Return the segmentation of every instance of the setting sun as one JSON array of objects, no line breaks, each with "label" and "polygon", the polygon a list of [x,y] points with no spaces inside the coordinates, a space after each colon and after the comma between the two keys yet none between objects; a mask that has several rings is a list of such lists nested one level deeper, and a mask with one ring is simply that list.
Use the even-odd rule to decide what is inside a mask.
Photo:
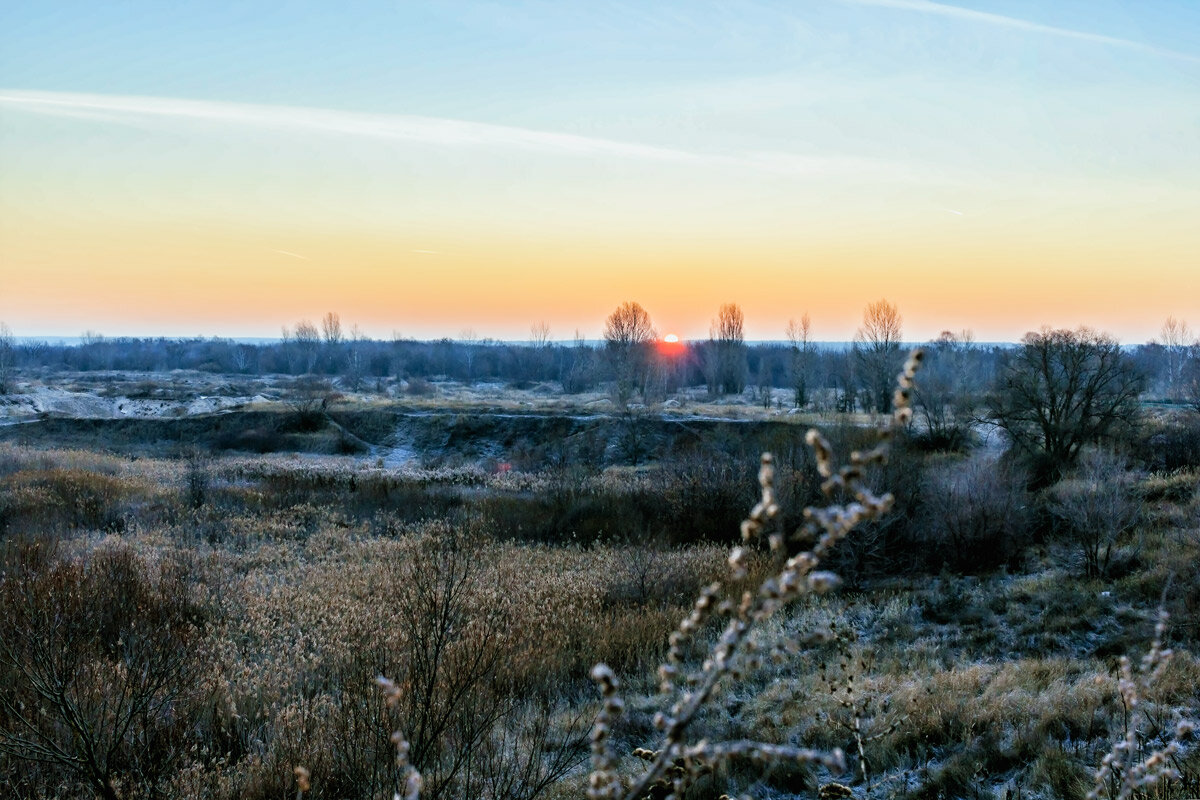
[{"label": "setting sun", "polygon": [[670,333],[663,337],[663,342],[673,344],[679,342],[679,338],[676,334]]}]

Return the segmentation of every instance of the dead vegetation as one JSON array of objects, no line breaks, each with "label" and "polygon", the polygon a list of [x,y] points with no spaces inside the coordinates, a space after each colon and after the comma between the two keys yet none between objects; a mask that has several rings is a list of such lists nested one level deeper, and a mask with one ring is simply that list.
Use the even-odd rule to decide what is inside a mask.
[{"label": "dead vegetation", "polygon": [[[622,677],[623,712],[606,734],[614,772],[635,773],[667,749],[655,743],[656,666],[671,656],[667,640],[708,585],[727,575],[727,544],[754,497],[754,475],[715,425],[692,448],[659,457],[653,467],[596,469],[571,457],[466,463],[390,468],[369,457],[300,458],[161,449],[117,454],[45,446],[0,445],[1,628],[0,783],[15,796],[274,798],[294,794],[302,777],[307,798],[380,797],[408,790],[389,732],[401,725],[425,797],[558,798],[584,794],[589,727],[599,707],[587,673],[600,661]],[[1188,797],[1200,778],[1197,747],[1176,725],[1199,705],[1200,515],[1194,464],[1163,469],[1129,451],[1130,462],[1085,463],[1046,491],[1027,491],[1019,467],[986,454],[924,454],[899,436],[887,465],[868,465],[869,480],[892,487],[896,503],[829,554],[847,588],[819,599],[802,598],[762,621],[766,640],[797,643],[784,665],[768,659],[693,718],[689,743],[756,741],[762,754],[841,750],[852,756],[843,774],[812,763],[762,770],[751,752],[732,752],[695,779],[686,797],[834,795],[837,786],[860,797],[1084,797],[1113,741],[1127,741],[1123,765],[1161,753],[1178,776],[1131,789],[1131,796]],[[782,529],[795,530],[803,518],[788,515],[820,495],[821,470],[787,426],[766,432],[776,453],[771,486]],[[1176,653],[1140,691],[1135,724],[1117,660],[1152,640],[1160,603],[1172,615],[1164,636]],[[706,617],[691,625],[695,647],[675,653],[680,673],[703,671],[703,655],[721,629]],[[732,593],[761,584],[774,568],[769,552],[749,549]],[[863,448],[870,431],[848,424],[830,429],[829,448],[841,455]],[[1135,510],[1119,519],[1102,506],[1092,487]],[[374,683],[380,673],[393,680],[390,708]],[[1111,771],[1103,790],[1120,796],[1124,777]],[[701,750],[664,757],[669,770]]]}]

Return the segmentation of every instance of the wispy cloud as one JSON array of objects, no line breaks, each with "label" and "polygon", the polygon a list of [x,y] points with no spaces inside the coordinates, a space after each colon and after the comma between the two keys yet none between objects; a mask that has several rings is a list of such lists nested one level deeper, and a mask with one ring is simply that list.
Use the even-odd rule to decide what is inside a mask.
[{"label": "wispy cloud", "polygon": [[1136,50],[1163,57],[1200,64],[1200,55],[1186,53],[1158,47],[1139,41],[1037,23],[1019,18],[926,0],[841,0],[854,5],[881,7],[941,16],[979,23]]},{"label": "wispy cloud", "polygon": [[409,115],[379,114],[322,109],[166,98],[0,89],[0,106],[36,113],[86,115],[108,122],[158,120],[240,126],[377,139],[456,148],[490,148],[513,149],[553,155],[634,159],[676,164],[719,167],[797,175],[824,173],[862,173],[878,177],[916,174],[912,167],[875,158],[830,154],[752,153],[707,153],[586,136],[469,121]]},{"label": "wispy cloud", "polygon": [[309,260],[307,257],[293,252],[279,249],[271,249],[271,252],[277,253],[303,260]]}]

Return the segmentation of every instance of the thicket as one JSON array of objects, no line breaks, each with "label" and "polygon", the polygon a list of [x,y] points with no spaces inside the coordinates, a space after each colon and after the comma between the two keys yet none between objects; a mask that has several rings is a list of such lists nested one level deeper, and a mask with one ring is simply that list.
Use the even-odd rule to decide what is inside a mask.
[{"label": "thicket", "polygon": [[6,541],[0,598],[0,751],[5,757],[4,779],[12,795],[40,796],[59,785],[87,786],[105,800],[152,791],[182,766],[189,746],[197,743],[193,721],[203,711],[202,692],[195,682],[200,672],[197,649],[208,614],[205,604],[193,602],[191,586],[179,563],[149,564],[125,546],[108,547],[79,560],[59,557],[51,541],[17,541]]}]

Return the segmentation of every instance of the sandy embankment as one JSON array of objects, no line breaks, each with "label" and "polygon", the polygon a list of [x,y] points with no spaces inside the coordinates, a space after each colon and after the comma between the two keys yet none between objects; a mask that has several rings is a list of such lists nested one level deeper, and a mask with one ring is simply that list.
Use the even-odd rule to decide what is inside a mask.
[{"label": "sandy embankment", "polygon": [[267,403],[268,399],[260,395],[251,397],[201,396],[189,400],[137,399],[122,396],[104,397],[92,392],[77,392],[55,387],[41,386],[18,387],[18,392],[0,399],[0,424],[11,424],[36,419],[43,415],[85,419],[153,418],[178,417],[212,413],[256,403]]}]

